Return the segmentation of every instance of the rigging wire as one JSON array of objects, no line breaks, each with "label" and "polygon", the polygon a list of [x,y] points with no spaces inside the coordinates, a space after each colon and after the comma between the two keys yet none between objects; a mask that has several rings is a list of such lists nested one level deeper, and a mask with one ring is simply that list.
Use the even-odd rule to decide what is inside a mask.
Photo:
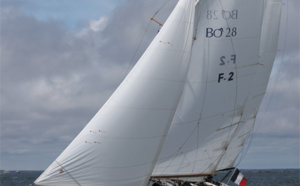
[{"label": "rigging wire", "polygon": [[138,46],[135,51],[131,59],[126,71],[125,72],[123,79],[124,80],[129,73],[132,66],[133,66],[134,60],[141,46],[143,40],[144,40],[146,33],[147,33],[151,22],[154,18],[161,10],[162,8],[166,6],[167,2],[168,4],[170,0],[165,0],[164,4],[157,10],[148,22],[145,30],[139,42]]},{"label": "rigging wire", "polygon": [[134,62],[134,60],[137,54],[138,50],[139,50],[143,40],[144,40],[144,38],[149,28],[151,21],[152,20],[148,21],[147,27],[146,28],[142,36],[142,37],[139,42],[138,46],[135,51],[132,57],[125,73],[123,79],[124,80],[129,73],[132,66]]},{"label": "rigging wire", "polygon": [[152,17],[155,17],[162,9],[163,8],[167,5],[165,4],[168,4],[170,0],[165,0],[164,4],[158,9]]}]

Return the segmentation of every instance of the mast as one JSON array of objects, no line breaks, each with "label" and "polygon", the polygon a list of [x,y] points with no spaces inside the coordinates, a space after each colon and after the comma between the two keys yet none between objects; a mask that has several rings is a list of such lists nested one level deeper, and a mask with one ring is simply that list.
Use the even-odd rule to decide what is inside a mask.
[{"label": "mast", "polygon": [[105,104],[81,132],[65,150],[48,168],[35,182],[38,185],[60,185],[64,186],[69,185],[106,185],[139,186],[147,184],[159,155],[177,106],[181,96],[186,78],[189,63],[192,41],[194,14],[194,0],[180,0],[172,13],[162,28],[133,69]]}]

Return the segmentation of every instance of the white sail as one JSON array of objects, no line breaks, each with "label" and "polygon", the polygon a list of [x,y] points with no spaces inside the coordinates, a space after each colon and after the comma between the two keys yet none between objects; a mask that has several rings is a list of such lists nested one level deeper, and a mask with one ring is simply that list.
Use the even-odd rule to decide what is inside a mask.
[{"label": "white sail", "polygon": [[159,33],[155,38],[131,72],[101,109],[66,149],[45,171],[34,183],[38,185],[83,185],[87,186],[102,185],[106,186],[110,185],[135,186],[146,185],[150,177],[160,152],[182,93],[189,64],[190,54],[192,43],[194,12],[194,0],[180,0],[176,7]]},{"label": "white sail", "polygon": [[[251,130],[262,98],[267,85],[274,58],[274,53],[268,53],[272,48],[276,52],[278,32],[279,14],[277,9],[272,12],[270,7],[265,8],[265,0],[203,0],[197,3],[195,21],[197,26],[195,30],[195,39],[192,50],[191,62],[187,80],[182,97],[174,118],[173,123],[166,140],[152,176],[180,176],[204,173],[212,173],[219,169],[232,167],[243,146],[245,140]],[[272,28],[268,29],[267,25],[262,28],[263,18],[266,25],[271,21]],[[267,50],[267,54],[260,55],[263,48]],[[274,13],[276,18],[270,20]],[[275,28],[273,33],[268,32]],[[271,0],[268,4],[274,4]]]},{"label": "white sail", "polygon": [[269,79],[276,54],[278,49],[277,49],[279,30],[281,15],[281,10],[282,4],[281,0],[265,0],[263,22],[261,38],[260,45],[260,53],[259,62],[260,66],[257,67],[255,78],[252,84],[249,96],[242,117],[242,121],[245,121],[245,124],[239,125],[229,146],[226,152],[218,166],[219,170],[231,167],[242,149],[247,137],[252,131],[256,116],[261,102],[265,93],[266,89]]}]

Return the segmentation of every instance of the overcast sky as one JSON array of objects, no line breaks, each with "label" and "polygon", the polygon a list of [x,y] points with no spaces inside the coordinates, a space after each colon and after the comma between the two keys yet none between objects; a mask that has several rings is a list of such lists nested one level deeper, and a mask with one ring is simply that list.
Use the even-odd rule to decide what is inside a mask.
[{"label": "overcast sky", "polygon": [[[0,42],[1,70],[1,160],[0,169],[9,170],[43,170],[49,166],[88,122],[108,98],[137,60],[158,30],[158,25],[153,22],[149,23],[149,19],[165,2],[170,1],[158,14],[157,18],[163,21],[174,6],[177,0],[71,0],[1,0],[1,38]],[[257,119],[254,136],[247,154],[239,165],[240,168],[299,168],[299,97],[300,93],[299,60],[299,0],[284,0],[279,48],[273,71],[266,95]],[[142,39],[141,47],[136,51]]]}]

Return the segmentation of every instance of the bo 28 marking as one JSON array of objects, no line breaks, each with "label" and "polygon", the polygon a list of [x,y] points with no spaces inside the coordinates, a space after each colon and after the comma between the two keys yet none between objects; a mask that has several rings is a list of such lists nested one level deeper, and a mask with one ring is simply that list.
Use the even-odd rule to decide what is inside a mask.
[{"label": "bo 28 marking", "polygon": [[237,28],[235,27],[231,28],[227,27],[229,28],[219,28],[215,29],[211,28],[206,28],[206,37],[209,38],[216,37],[214,38],[219,38],[223,36],[228,37],[235,37],[237,34]]},{"label": "bo 28 marking", "polygon": [[207,13],[206,18],[209,20],[217,20],[222,19],[227,20],[231,19],[233,20],[238,19],[238,10],[207,10]]}]

